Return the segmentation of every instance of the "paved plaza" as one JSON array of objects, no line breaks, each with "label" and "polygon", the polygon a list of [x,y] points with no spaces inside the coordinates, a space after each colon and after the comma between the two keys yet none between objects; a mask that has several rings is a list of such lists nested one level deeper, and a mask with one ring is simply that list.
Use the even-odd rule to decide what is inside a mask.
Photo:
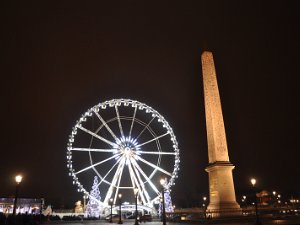
[{"label": "paved plaza", "polygon": [[[228,220],[220,220],[218,221],[197,222],[182,222],[178,223],[172,222],[167,222],[167,225],[178,225],[193,224],[197,225],[198,224],[217,224],[238,225],[254,225],[256,221],[250,221],[234,220],[236,221]],[[50,225],[54,224],[61,225],[69,225],[73,224],[78,225],[116,225],[119,223],[109,223],[105,221],[52,221],[48,222],[44,222],[43,224],[46,225]],[[262,223],[264,225],[273,225],[277,224],[288,225],[300,225],[300,218],[294,218],[290,219],[272,220],[263,220]],[[155,222],[151,222],[139,223],[142,225],[162,225],[162,222],[158,221],[153,221]],[[130,221],[124,221],[123,224],[126,225],[134,225],[134,221]]]}]

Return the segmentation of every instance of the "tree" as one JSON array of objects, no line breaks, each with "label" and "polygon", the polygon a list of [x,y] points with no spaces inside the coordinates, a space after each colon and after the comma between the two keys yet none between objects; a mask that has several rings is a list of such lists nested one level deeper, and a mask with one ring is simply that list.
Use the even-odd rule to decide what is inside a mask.
[{"label": "tree", "polygon": [[100,200],[101,200],[99,187],[98,184],[98,177],[96,176],[95,175],[93,185],[89,195],[89,200],[86,209],[86,213],[88,217],[97,217],[97,219],[100,215]]},{"label": "tree", "polygon": [[[164,191],[165,210],[166,213],[170,213],[175,211],[174,210],[172,203],[171,194],[170,195],[171,190],[168,187],[167,183],[167,179],[165,179],[165,183],[163,187]],[[162,214],[162,201],[160,201],[159,206],[158,213],[160,217]]]},{"label": "tree", "polygon": [[165,190],[164,194],[165,204],[165,211],[168,213],[174,212],[174,209],[172,203],[171,195],[170,193],[170,189],[166,189],[168,190]]}]

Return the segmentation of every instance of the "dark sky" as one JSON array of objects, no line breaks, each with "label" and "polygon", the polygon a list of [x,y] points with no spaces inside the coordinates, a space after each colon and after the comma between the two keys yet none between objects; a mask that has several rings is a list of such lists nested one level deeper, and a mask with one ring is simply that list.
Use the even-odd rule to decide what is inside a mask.
[{"label": "dark sky", "polygon": [[214,55],[224,116],[230,160],[235,165],[234,176],[236,191],[241,194],[249,189],[249,177],[257,176],[259,188],[284,192],[299,192],[300,187],[299,164],[299,78],[300,72],[299,49],[299,13],[294,1],[271,1],[267,3],[259,1],[148,1],[100,1],[96,4],[84,2],[78,4],[73,2],[49,1],[27,2],[7,1],[1,4],[1,33],[0,37],[1,67],[1,116],[0,196],[14,195],[14,177],[17,172],[25,175],[20,194],[24,197],[45,197],[49,204],[71,204],[80,197],[68,174],[66,166],[66,146],[69,134],[76,120],[89,108],[100,102],[114,98],[130,98],[146,103],[160,112],[172,126],[177,137],[181,151],[181,170],[173,192],[175,204],[183,205],[187,201],[199,201],[203,195],[208,193],[208,178],[204,169],[208,163],[200,54],[205,49],[211,50]]}]

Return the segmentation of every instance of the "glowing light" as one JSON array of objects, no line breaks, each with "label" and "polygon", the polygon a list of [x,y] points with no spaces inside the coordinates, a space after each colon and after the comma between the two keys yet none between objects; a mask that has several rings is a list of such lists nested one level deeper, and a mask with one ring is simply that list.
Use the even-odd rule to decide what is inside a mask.
[{"label": "glowing light", "polygon": [[165,184],[165,178],[161,178],[160,181],[160,183],[163,187]]},{"label": "glowing light", "polygon": [[21,175],[17,175],[15,178],[16,183],[19,183],[17,184],[21,183],[23,177]]},{"label": "glowing light", "polygon": [[256,182],[256,179],[254,178],[253,177],[250,181],[253,186],[255,186]]}]

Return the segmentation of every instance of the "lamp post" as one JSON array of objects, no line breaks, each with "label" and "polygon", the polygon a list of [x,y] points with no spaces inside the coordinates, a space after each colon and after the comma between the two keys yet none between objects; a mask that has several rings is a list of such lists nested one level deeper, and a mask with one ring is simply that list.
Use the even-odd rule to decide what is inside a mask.
[{"label": "lamp post", "polygon": [[204,219],[206,219],[206,202],[207,198],[205,195],[203,198],[203,203],[204,215]]},{"label": "lamp post", "polygon": [[166,225],[166,218],[165,209],[165,205],[164,190],[165,180],[163,177],[160,181],[160,183],[162,186],[162,208],[163,212],[162,215],[162,219],[163,225]]},{"label": "lamp post", "polygon": [[41,198],[40,207],[40,213],[39,211],[40,217],[40,225],[42,222],[42,214],[44,203],[44,198]]},{"label": "lamp post", "polygon": [[110,216],[110,218],[109,222],[112,223],[113,222],[112,217],[112,212],[113,204],[113,200],[111,197],[110,201],[111,209]]},{"label": "lamp post", "polygon": [[88,194],[86,193],[84,193],[83,198],[83,213],[85,213],[86,209],[86,201],[88,197]]},{"label": "lamp post", "polygon": [[119,220],[118,224],[122,224],[122,215],[121,211],[122,199],[122,194],[120,194],[118,195],[119,199]]},{"label": "lamp post", "polygon": [[255,210],[256,220],[255,224],[258,225],[262,225],[262,224],[259,219],[258,210],[257,198],[256,194],[256,190],[255,186],[256,182],[256,179],[252,178],[250,181],[253,187],[254,196],[255,204]]},{"label": "lamp post", "polygon": [[17,201],[19,189],[20,184],[22,180],[22,176],[21,175],[17,175],[15,178],[16,184],[15,196],[14,203],[13,212],[13,216],[17,215],[16,214]]},{"label": "lamp post", "polygon": [[138,210],[137,206],[138,194],[138,188],[134,188],[135,202],[135,221],[134,225],[139,225],[138,218]]},{"label": "lamp post", "polygon": [[272,199],[273,207],[275,207],[276,203],[276,193],[278,192],[274,191],[271,193],[273,194]]},{"label": "lamp post", "polygon": [[242,197],[242,202],[245,208],[247,206],[246,199],[247,198],[244,194]]}]

